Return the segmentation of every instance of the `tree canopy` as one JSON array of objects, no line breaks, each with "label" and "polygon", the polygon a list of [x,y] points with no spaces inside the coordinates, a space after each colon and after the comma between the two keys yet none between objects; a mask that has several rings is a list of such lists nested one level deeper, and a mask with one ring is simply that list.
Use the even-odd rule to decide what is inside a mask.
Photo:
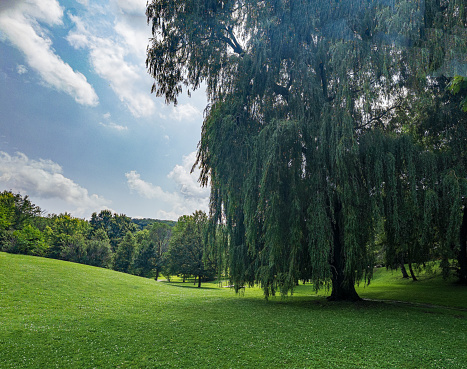
[{"label": "tree canopy", "polygon": [[216,272],[216,264],[214,260],[211,260],[211,256],[207,251],[207,240],[206,233],[208,221],[207,215],[201,211],[197,211],[191,215],[187,215],[181,216],[173,230],[172,237],[170,241],[166,259],[166,267],[168,275],[195,276],[198,280],[198,287],[201,287],[201,283],[203,279],[209,279],[215,276]]},{"label": "tree canopy", "polygon": [[105,230],[109,237],[111,246],[113,251],[116,251],[118,244],[128,232],[135,232],[137,228],[136,224],[132,222],[132,219],[123,214],[112,213],[110,210],[101,210],[98,215],[95,211],[91,217],[90,224],[95,231],[101,228]]},{"label": "tree canopy", "polygon": [[[430,255],[429,243],[439,242],[446,263],[458,247],[462,212],[462,196],[466,194],[466,119],[452,95],[447,96],[444,86],[456,75],[467,76],[466,6],[462,0],[371,1],[367,0],[295,1],[281,0],[247,1],[231,0],[153,0],[148,3],[146,14],[154,32],[147,53],[147,68],[155,80],[152,91],[174,104],[185,87],[189,91],[206,84],[209,99],[196,161],[201,169],[200,183],[211,184],[211,214],[215,222],[225,222],[230,235],[227,254],[230,277],[237,288],[246,284],[261,283],[267,296],[279,290],[283,295],[292,290],[298,279],[311,280],[316,289],[331,285],[333,299],[358,299],[353,284],[372,277],[375,235],[382,225],[387,238],[386,251],[388,260],[403,256],[413,262],[425,262]],[[451,119],[433,120],[432,114],[441,106]],[[455,137],[453,131],[461,131],[463,135]]]}]

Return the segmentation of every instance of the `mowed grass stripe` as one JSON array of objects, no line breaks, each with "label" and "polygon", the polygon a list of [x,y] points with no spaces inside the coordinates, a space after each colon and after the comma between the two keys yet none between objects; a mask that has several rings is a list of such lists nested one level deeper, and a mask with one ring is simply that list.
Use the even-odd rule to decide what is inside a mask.
[{"label": "mowed grass stripe", "polygon": [[[467,312],[370,302],[356,304],[344,303],[328,303],[323,296],[316,296],[308,285],[299,287],[293,297],[264,300],[260,289],[247,289],[244,296],[236,295],[232,290],[205,283],[206,288],[198,289],[187,283],[168,284],[98,268],[54,260],[0,253],[0,368],[11,368],[260,368],[465,368],[467,361]],[[365,288],[365,294],[371,294],[371,285]]]}]

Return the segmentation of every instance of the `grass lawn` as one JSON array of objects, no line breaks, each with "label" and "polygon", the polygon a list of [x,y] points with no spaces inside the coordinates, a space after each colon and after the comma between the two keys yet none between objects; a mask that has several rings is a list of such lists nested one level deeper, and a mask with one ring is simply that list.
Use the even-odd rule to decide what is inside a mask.
[{"label": "grass lawn", "polygon": [[[314,294],[309,285],[300,286],[292,297],[264,300],[260,289],[247,289],[242,297],[228,288],[221,288],[215,283],[203,284],[204,288],[194,288],[192,283],[165,283],[92,267],[49,259],[0,253],[0,368],[288,368],[467,368],[467,310],[367,301],[355,304],[327,302],[323,295]],[[420,282],[400,281],[399,274],[378,270],[371,285],[357,290],[362,297],[370,299],[393,299],[467,308],[467,289],[426,275]]]}]

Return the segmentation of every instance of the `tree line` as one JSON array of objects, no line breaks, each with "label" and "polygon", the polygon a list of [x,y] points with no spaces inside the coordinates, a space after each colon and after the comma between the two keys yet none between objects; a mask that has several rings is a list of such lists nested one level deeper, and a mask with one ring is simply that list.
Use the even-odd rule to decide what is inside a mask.
[{"label": "tree line", "polygon": [[170,280],[171,276],[180,275],[184,278],[195,277],[200,287],[203,280],[215,278],[217,271],[215,260],[210,257],[209,245],[205,236],[208,216],[199,210],[192,215],[181,217],[178,222],[143,219],[133,219],[123,214],[117,214],[107,210],[93,213],[89,221],[74,217],[67,213],[43,216],[40,207],[32,203],[29,197],[3,190],[0,194],[0,251],[12,253],[46,257],[101,267],[145,277],[159,279],[161,274]]}]

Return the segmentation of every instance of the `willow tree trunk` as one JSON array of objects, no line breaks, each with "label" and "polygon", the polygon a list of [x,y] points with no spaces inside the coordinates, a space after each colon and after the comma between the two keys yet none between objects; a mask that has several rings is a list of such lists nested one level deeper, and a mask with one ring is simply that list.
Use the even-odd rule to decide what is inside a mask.
[{"label": "willow tree trunk", "polygon": [[331,264],[332,270],[332,292],[328,299],[332,301],[360,301],[361,299],[358,295],[355,289],[355,281],[353,276],[346,276],[344,272],[345,261],[343,251],[343,235],[340,224],[340,217],[341,205],[335,206],[336,221],[333,225],[333,240],[334,246]]}]

